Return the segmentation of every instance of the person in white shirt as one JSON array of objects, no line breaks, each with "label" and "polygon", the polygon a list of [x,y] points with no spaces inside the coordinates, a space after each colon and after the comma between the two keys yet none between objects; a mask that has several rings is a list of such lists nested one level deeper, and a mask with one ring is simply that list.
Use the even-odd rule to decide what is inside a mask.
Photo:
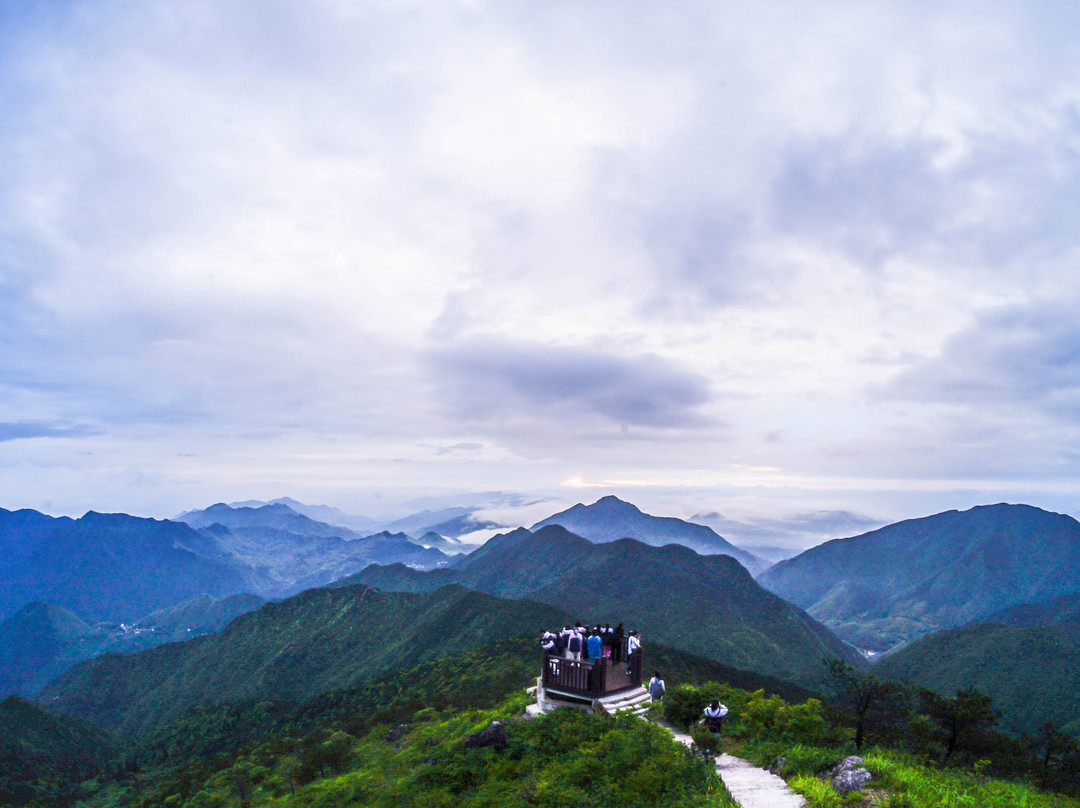
[{"label": "person in white shirt", "polygon": [[706,728],[716,736],[722,731],[723,719],[728,713],[728,708],[715,699],[711,704],[704,709],[704,721]]},{"label": "person in white shirt", "polygon": [[631,631],[627,640],[627,667],[626,674],[631,674],[633,666],[641,647],[641,641],[637,631]]},{"label": "person in white shirt", "polygon": [[583,636],[576,630],[572,630],[568,636],[566,642],[566,658],[568,659],[580,661],[582,648],[584,643]]}]

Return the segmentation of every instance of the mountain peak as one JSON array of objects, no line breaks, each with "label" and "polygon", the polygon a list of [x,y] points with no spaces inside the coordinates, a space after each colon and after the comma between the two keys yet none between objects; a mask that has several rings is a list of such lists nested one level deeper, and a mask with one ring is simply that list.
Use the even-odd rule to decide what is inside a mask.
[{"label": "mountain peak", "polygon": [[673,517],[658,517],[644,512],[635,505],[610,494],[601,498],[591,505],[579,504],[532,525],[531,530],[535,531],[550,525],[560,525],[578,536],[595,543],[613,542],[623,538],[633,538],[645,544],[659,547],[669,544],[680,544],[702,555],[730,555],[753,572],[760,572],[768,565],[750,553],[729,543],[709,527]]},{"label": "mountain peak", "polygon": [[626,512],[639,514],[643,512],[634,504],[623,500],[614,495],[608,495],[599,499],[590,506],[580,506],[589,508],[610,510],[617,511],[626,511]]}]

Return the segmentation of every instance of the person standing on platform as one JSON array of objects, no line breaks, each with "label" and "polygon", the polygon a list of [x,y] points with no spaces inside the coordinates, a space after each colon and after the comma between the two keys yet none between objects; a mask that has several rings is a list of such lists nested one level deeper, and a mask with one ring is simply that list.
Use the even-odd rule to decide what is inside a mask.
[{"label": "person standing on platform", "polygon": [[589,636],[587,640],[587,650],[590,661],[596,664],[602,664],[603,660],[602,653],[602,639],[598,625]]},{"label": "person standing on platform", "polygon": [[626,674],[631,675],[637,657],[640,653],[641,643],[638,633],[635,631],[631,631],[627,640],[627,667]]},{"label": "person standing on platform", "polygon": [[575,628],[569,635],[567,639],[566,649],[566,658],[571,660],[580,661],[584,642],[581,634]]},{"label": "person standing on platform", "polygon": [[623,625],[620,621],[613,631],[612,638],[613,662],[618,663],[624,660],[624,632]]}]

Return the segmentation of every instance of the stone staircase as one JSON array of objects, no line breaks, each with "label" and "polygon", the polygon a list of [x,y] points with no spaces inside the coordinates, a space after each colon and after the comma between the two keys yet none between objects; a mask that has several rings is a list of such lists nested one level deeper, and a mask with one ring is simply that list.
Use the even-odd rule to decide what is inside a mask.
[{"label": "stone staircase", "polygon": [[[718,773],[732,797],[742,808],[805,808],[806,804],[802,797],[792,791],[781,778],[755,766],[744,760],[722,753],[715,760]],[[550,698],[544,691],[542,683],[539,679],[536,686],[527,689],[527,693],[536,697],[536,703],[528,705],[526,711],[529,716],[538,716],[558,707],[575,707],[581,709],[598,709],[610,715],[629,713],[644,719],[651,701],[647,689],[643,687],[623,691],[589,702],[571,703]],[[662,726],[672,732],[675,740],[689,748],[693,747],[693,740],[687,735],[662,722]]]},{"label": "stone staircase", "polygon": [[643,687],[638,687],[631,690],[626,690],[601,698],[596,701],[597,708],[608,714],[613,716],[619,713],[629,713],[643,718],[651,701],[648,690]]}]

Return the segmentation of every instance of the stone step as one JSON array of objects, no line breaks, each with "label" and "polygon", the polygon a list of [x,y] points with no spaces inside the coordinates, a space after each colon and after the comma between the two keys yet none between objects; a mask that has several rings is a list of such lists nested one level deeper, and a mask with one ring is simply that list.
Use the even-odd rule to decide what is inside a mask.
[{"label": "stone step", "polygon": [[631,711],[637,715],[644,715],[651,700],[648,692],[645,688],[639,687],[632,690],[611,695],[598,700],[602,709],[609,714],[613,715],[617,712],[624,711]]}]

